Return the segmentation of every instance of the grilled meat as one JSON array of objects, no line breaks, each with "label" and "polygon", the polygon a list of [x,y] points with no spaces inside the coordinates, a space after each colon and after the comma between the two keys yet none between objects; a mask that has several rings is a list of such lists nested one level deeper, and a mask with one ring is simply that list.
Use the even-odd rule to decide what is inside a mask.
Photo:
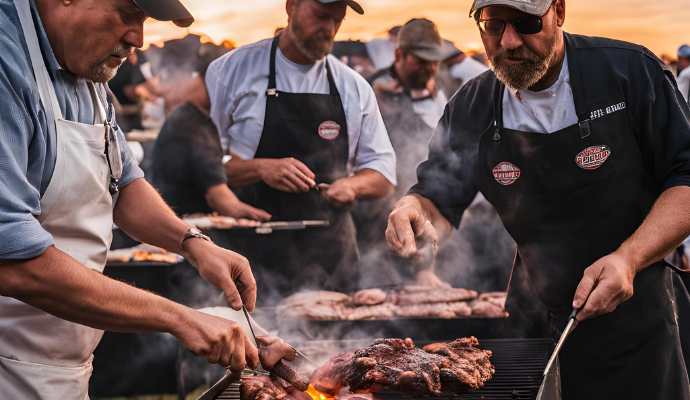
[{"label": "grilled meat", "polygon": [[352,302],[354,305],[365,306],[371,306],[381,304],[385,302],[387,297],[387,293],[380,289],[365,289],[357,292],[352,295]]},{"label": "grilled meat", "polygon": [[478,341],[474,338],[466,338],[447,343],[437,343],[424,349],[416,348],[411,339],[379,339],[369,346],[352,352],[339,354],[315,372],[311,379],[312,385],[319,390],[332,395],[338,393],[341,388],[348,386],[351,392],[403,392],[407,394],[430,395],[440,395],[444,393],[460,393],[481,387],[493,376],[494,370],[490,362],[491,351],[477,349]]},{"label": "grilled meat", "polygon": [[473,317],[494,318],[504,318],[508,316],[507,312],[505,311],[504,307],[499,306],[492,302],[485,300],[475,300],[470,303],[471,308]]},{"label": "grilled meat", "polygon": [[275,378],[264,376],[253,376],[251,377],[243,377],[240,391],[242,400],[312,400],[309,395],[292,387],[286,382],[279,378]]},{"label": "grilled meat", "polygon": [[362,306],[346,309],[345,313],[348,320],[384,320],[391,319],[396,315],[397,307],[390,303],[383,303],[383,304],[368,306]]},{"label": "grilled meat", "polygon": [[394,294],[395,303],[399,305],[404,305],[434,303],[449,303],[470,300],[477,298],[478,294],[476,291],[459,288],[442,289],[432,288],[421,289],[420,287],[408,287],[399,291]]},{"label": "grilled meat", "polygon": [[346,319],[345,314],[344,305],[351,300],[349,295],[343,293],[324,291],[309,291],[305,292],[299,292],[284,299],[277,308],[278,314],[288,318],[295,318],[315,320],[341,320]]},{"label": "grilled meat", "polygon": [[455,312],[449,307],[447,303],[436,303],[432,304],[417,304],[401,305],[396,308],[396,315],[405,318],[435,318],[450,319],[455,317]]},{"label": "grilled meat", "polygon": [[307,379],[303,377],[297,372],[282,361],[280,361],[271,369],[271,373],[281,378],[295,388],[301,391],[307,390],[309,383]]}]

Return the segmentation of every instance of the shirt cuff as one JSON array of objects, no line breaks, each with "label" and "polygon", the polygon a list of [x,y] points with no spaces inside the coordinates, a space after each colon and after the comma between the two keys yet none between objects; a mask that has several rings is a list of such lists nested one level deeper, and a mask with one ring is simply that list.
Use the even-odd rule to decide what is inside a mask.
[{"label": "shirt cuff", "polygon": [[17,260],[24,260],[34,258],[44,253],[46,249],[54,244],[54,240],[51,234],[47,232],[33,216],[29,216],[29,220],[2,222],[0,225],[0,235],[3,239],[0,245],[0,260],[4,261]]},{"label": "shirt cuff", "polygon": [[353,169],[354,172],[358,172],[365,169],[369,169],[374,170],[382,174],[393,186],[397,186],[397,178],[395,168],[391,168],[385,161],[376,160],[367,163],[355,166]]}]

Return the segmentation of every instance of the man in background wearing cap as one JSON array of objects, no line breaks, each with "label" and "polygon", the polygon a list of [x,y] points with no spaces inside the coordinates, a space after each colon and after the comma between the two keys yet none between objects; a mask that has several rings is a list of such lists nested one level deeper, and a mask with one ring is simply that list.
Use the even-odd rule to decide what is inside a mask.
[{"label": "man in background wearing cap", "polygon": [[690,102],[690,46],[686,45],[682,45],[678,51],[678,78],[677,76],[678,87],[686,102]]},{"label": "man in background wearing cap", "polygon": [[[407,22],[400,28],[397,38],[393,64],[378,71],[369,78],[374,90],[382,116],[397,158],[396,174],[398,183],[397,190],[391,195],[384,199],[360,202],[353,211],[358,232],[358,240],[364,256],[363,262],[367,264],[366,254],[371,250],[378,254],[378,249],[386,242],[383,233],[388,215],[393,205],[416,181],[416,168],[427,156],[429,141],[442,114],[447,100],[446,94],[437,85],[435,80],[440,62],[445,56],[441,37],[436,26],[432,21],[422,18],[416,18]],[[378,266],[364,267],[377,275],[381,273]],[[378,255],[372,262],[380,264]]]},{"label": "man in background wearing cap", "polygon": [[688,301],[675,296],[673,285],[681,279],[664,259],[690,232],[690,128],[688,111],[670,74],[650,51],[634,44],[564,33],[565,0],[475,0],[472,10],[494,73],[481,75],[464,86],[449,103],[431,145],[429,159],[419,167],[418,182],[391,214],[386,236],[392,248],[405,257],[417,253],[417,240],[436,241],[447,236],[479,190],[494,206],[519,249],[509,291],[508,311],[524,330],[540,318],[546,319],[547,330],[558,339],[574,308],[579,322],[559,354],[564,400],[652,399],[690,399],[690,386],[681,347],[678,302]]},{"label": "man in background wearing cap", "polygon": [[329,220],[330,228],[276,233],[260,238],[248,254],[259,282],[260,298],[265,299],[270,292],[283,297],[305,286],[342,291],[357,285],[357,250],[354,226],[348,209],[356,200],[381,197],[390,193],[395,183],[395,157],[372,90],[363,78],[330,55],[334,39],[349,7],[361,14],[363,10],[356,1],[318,0],[287,0],[288,26],[279,36],[242,47],[210,64],[206,79],[211,105],[211,116],[220,132],[222,146],[233,158],[225,164],[229,183],[237,192],[240,199],[271,214],[273,220]]},{"label": "man in background wearing cap", "polygon": [[[187,348],[213,362],[239,370],[258,363],[257,351],[236,323],[199,312],[101,275],[112,238],[113,221],[132,237],[186,256],[206,279],[224,290],[227,299],[236,310],[244,303],[251,310],[255,303],[255,283],[246,258],[214,245],[199,232],[180,221],[145,179],[128,151],[121,131],[115,124],[104,86],[132,50],[143,45],[143,22],[149,16],[188,26],[194,19],[176,0],[40,0],[0,0],[0,46],[3,50],[0,66],[0,194],[0,296],[0,320],[0,399],[86,400],[94,351],[105,329],[119,331],[163,331],[175,335]],[[242,284],[241,295],[235,286],[235,280]]]}]

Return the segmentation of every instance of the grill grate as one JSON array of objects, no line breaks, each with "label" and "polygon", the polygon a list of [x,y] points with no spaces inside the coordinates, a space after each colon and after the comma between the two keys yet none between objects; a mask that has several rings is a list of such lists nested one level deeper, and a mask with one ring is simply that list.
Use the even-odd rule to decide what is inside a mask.
[{"label": "grill grate", "polygon": [[[480,347],[494,351],[492,361],[496,368],[495,376],[480,390],[461,395],[441,396],[429,396],[425,399],[434,400],[535,400],[540,384],[543,372],[554,344],[551,339],[489,339],[480,341]],[[402,393],[377,393],[376,400],[419,400],[423,397]],[[240,383],[234,383],[219,396],[216,400],[240,399]],[[346,345],[355,347],[356,341],[348,341]],[[369,345],[371,341],[361,341],[360,346]]]}]

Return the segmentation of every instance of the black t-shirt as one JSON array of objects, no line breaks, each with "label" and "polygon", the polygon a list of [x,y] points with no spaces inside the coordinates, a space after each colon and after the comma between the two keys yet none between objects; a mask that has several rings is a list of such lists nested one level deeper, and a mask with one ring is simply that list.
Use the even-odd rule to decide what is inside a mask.
[{"label": "black t-shirt", "polygon": [[[660,191],[675,186],[690,186],[690,111],[678,90],[672,75],[653,54],[640,46],[613,40],[566,34],[570,60],[577,59],[581,70],[576,71],[582,78],[583,89],[587,99],[594,104],[616,104],[623,99],[637,141],[647,168],[655,179]],[[451,223],[458,227],[463,213],[478,192],[478,155],[480,136],[495,122],[493,89],[497,81],[493,71],[487,71],[463,86],[448,103],[431,144],[429,158],[417,168],[418,183],[410,190],[431,200]],[[605,123],[604,117],[596,123]]]},{"label": "black t-shirt", "polygon": [[161,130],[154,147],[152,172],[154,185],[169,205],[180,215],[195,213],[208,213],[212,211],[205,199],[205,194],[210,187],[227,182],[222,162],[223,154],[217,129],[208,115],[194,105],[188,102],[179,107],[169,115]]}]

